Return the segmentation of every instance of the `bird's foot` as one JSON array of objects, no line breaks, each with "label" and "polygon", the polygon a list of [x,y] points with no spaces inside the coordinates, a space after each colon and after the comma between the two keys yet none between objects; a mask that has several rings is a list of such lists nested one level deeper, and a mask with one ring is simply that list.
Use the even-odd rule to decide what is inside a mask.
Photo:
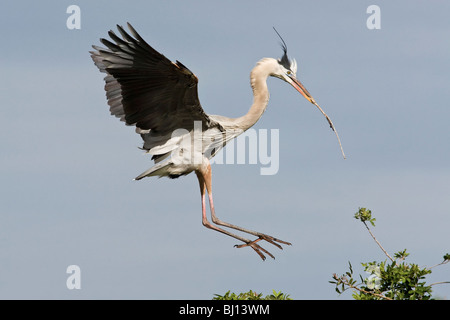
[{"label": "bird's foot", "polygon": [[279,243],[287,245],[291,245],[291,243],[263,234],[260,234],[258,238],[256,240],[250,241],[240,245],[235,245],[235,247],[240,248],[246,247],[249,246],[260,256],[262,260],[265,260],[266,258],[263,252],[268,255],[272,258],[275,259],[275,257],[268,251],[257,244],[258,241],[264,240],[274,245],[280,249],[283,249],[281,245]]}]

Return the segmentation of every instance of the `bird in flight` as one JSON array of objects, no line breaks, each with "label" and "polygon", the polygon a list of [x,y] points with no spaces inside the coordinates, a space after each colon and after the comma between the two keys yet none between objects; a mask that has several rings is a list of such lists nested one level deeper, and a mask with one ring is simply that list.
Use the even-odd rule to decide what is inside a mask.
[{"label": "bird in flight", "polygon": [[[153,176],[175,178],[195,172],[200,186],[202,209],[202,222],[204,226],[232,237],[240,241],[238,248],[251,247],[264,261],[267,255],[274,258],[272,254],[261,246],[261,241],[265,241],[281,249],[283,245],[292,244],[266,234],[237,226],[223,221],[216,216],[212,193],[212,174],[210,159],[215,155],[230,141],[254,125],[264,113],[269,101],[269,92],[267,86],[267,77],[272,76],[287,82],[322,112],[338,139],[342,154],[345,158],[339,138],[331,120],[296,77],[297,65],[295,60],[290,60],[287,55],[287,47],[281,36],[283,53],[282,59],[262,58],[251,71],[250,76],[254,99],[248,113],[237,118],[205,114],[198,97],[198,77],[179,61],[173,62],[151,47],[128,22],[129,34],[119,24],[117,28],[122,37],[115,34],[112,30],[108,32],[111,40],[99,39],[106,48],[93,45],[94,51],[90,51],[91,57],[100,71],[106,74],[104,79],[106,95],[111,114],[117,117],[127,125],[135,126],[143,141],[143,149],[153,156],[154,166],[137,176],[135,180]],[[223,227],[236,230],[256,238],[251,240],[224,229]],[[206,217],[206,193],[208,197],[212,223]]]}]

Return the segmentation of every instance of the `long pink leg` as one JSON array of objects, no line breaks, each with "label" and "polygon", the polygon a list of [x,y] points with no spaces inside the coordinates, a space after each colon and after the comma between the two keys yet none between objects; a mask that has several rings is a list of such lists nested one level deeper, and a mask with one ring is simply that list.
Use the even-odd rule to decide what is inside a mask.
[{"label": "long pink leg", "polygon": [[207,220],[206,213],[205,193],[206,185],[202,175],[197,172],[197,174],[200,186],[202,201],[202,224],[206,227],[213,230],[223,233],[229,236],[239,240],[243,242],[254,249],[256,253],[260,256],[262,260],[265,260],[266,258],[262,252],[263,252],[274,258],[272,254],[266,250],[250,240],[237,235],[223,229],[217,227],[213,225]]},{"label": "long pink leg", "polygon": [[[247,246],[252,247],[261,257],[264,261],[265,258],[261,251],[263,251],[274,259],[274,256],[266,250],[255,243],[261,240],[265,240],[281,249],[283,248],[275,242],[284,243],[282,244],[290,245],[291,244],[268,235],[250,230],[227,223],[220,220],[216,217],[215,212],[212,195],[211,172],[211,168],[209,163],[201,170],[195,171],[199,180],[202,197],[202,216],[203,224],[207,227],[226,234],[244,242],[242,245],[236,245],[236,247],[241,248]],[[211,216],[214,223],[240,231],[254,235],[258,237],[258,239],[251,241],[214,226],[209,223],[206,218],[205,190],[205,186],[208,193],[209,201],[210,202]]]},{"label": "long pink leg", "polygon": [[[227,227],[243,232],[254,235],[259,238],[251,242],[255,243],[261,240],[265,240],[281,249],[283,249],[277,242],[288,245],[291,245],[291,243],[287,242],[259,232],[254,231],[241,227],[225,222],[221,221],[215,214],[215,209],[214,209],[212,193],[208,193],[211,211],[211,215],[213,223],[223,226]],[[240,245],[235,246],[239,248],[249,245],[248,243]]]}]

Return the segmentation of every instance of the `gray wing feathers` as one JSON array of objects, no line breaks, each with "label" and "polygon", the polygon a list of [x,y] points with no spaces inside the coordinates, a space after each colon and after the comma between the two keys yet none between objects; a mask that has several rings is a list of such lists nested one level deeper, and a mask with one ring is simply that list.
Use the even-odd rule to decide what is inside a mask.
[{"label": "gray wing feathers", "polygon": [[101,38],[101,42],[108,48],[92,47],[97,51],[91,52],[92,59],[101,72],[107,73],[105,89],[111,113],[125,122],[129,125],[136,125],[139,129],[148,130],[164,135],[180,128],[191,130],[194,125],[194,121],[201,121],[205,129],[219,124],[211,120],[201,107],[198,97],[197,86],[198,80],[196,76],[180,62],[173,63],[146,43],[130,24],[127,24],[134,38],[121,27],[117,26],[122,38],[118,37],[112,30],[108,33],[113,42]]},{"label": "gray wing feathers", "polygon": [[[119,83],[113,76],[108,74],[104,65],[102,56],[98,52],[90,51],[93,61],[100,71],[107,74],[104,79],[105,83],[105,87],[106,95],[111,114],[119,118],[120,120],[125,122],[125,114],[122,102],[121,88]],[[95,50],[100,50],[101,48],[93,46]]]},{"label": "gray wing feathers", "polygon": [[144,142],[143,148],[152,154],[155,165],[134,179],[138,180],[146,176],[164,176],[175,177],[189,173],[194,169],[190,166],[183,164],[183,156],[179,153],[183,139],[173,134],[178,129],[183,129],[188,132],[193,132],[196,122],[201,121],[203,131],[211,129],[224,131],[219,122],[209,117],[202,108],[199,101],[197,89],[198,79],[192,72],[179,61],[172,62],[145,42],[129,23],[130,36],[121,26],[117,26],[121,38],[112,31],[107,32],[112,41],[105,39],[99,39],[107,48],[93,46],[95,51],[91,51],[91,56],[95,64],[101,72],[105,73],[105,87],[106,95],[111,114],[128,124],[136,126],[136,132],[140,134]]}]

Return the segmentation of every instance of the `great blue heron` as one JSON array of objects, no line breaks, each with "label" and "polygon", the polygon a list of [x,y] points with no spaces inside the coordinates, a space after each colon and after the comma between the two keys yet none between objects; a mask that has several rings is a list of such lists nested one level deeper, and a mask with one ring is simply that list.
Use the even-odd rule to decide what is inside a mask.
[{"label": "great blue heron", "polygon": [[[148,45],[128,22],[131,37],[121,26],[117,26],[122,38],[118,37],[111,29],[108,34],[115,43],[105,39],[99,39],[108,49],[94,46],[95,51],[90,52],[94,62],[101,72],[106,73],[105,82],[106,94],[111,113],[127,124],[136,126],[136,131],[144,139],[143,149],[152,155],[155,165],[135,178],[137,180],[151,176],[175,178],[195,171],[200,185],[202,208],[202,224],[208,228],[218,231],[243,242],[238,248],[249,246],[265,261],[265,253],[274,259],[272,254],[258,244],[262,239],[281,249],[281,244],[291,244],[266,234],[229,224],[216,217],[213,203],[210,159],[229,141],[254,125],[268,106],[269,94],[266,81],[269,76],[280,78],[290,84],[309,101],[318,107],[327,119],[330,126],[337,134],[331,121],[300,82],[296,78],[297,65],[295,60],[288,60],[286,43],[281,39],[284,53],[281,59],[265,58],[259,61],[251,72],[250,77],[254,98],[253,103],[246,115],[238,118],[230,118],[222,116],[206,114],[200,104],[197,90],[198,78],[179,61],[172,62]],[[257,237],[256,240],[250,240],[220,228],[216,225],[231,228]],[[207,220],[205,196],[208,192],[212,223]]]}]

